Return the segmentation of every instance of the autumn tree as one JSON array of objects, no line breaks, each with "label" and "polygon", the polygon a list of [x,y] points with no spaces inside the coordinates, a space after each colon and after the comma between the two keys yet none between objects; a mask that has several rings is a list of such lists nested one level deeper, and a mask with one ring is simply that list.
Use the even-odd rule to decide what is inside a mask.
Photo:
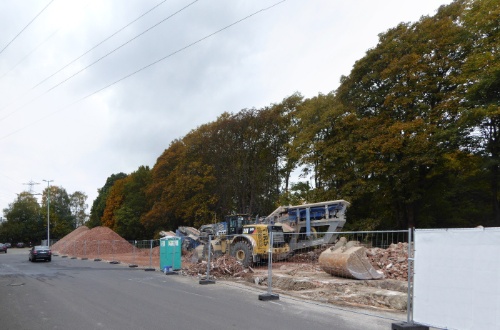
[{"label": "autumn tree", "polygon": [[89,220],[85,223],[87,227],[92,228],[97,226],[101,226],[101,219],[104,213],[104,210],[106,206],[106,202],[109,191],[113,185],[115,181],[126,177],[126,173],[121,172],[117,174],[113,174],[109,177],[107,179],[105,184],[102,188],[98,189],[98,195],[93,202],[90,212]]},{"label": "autumn tree", "polygon": [[150,169],[146,166],[140,166],[138,170],[121,179],[116,180],[110,189],[107,197],[106,204],[101,221],[102,225],[109,227],[123,237],[130,240],[135,239],[147,239],[153,236],[153,232],[148,232],[141,222],[142,215],[147,212],[149,204],[146,198],[146,190],[150,183]]},{"label": "autumn tree", "polygon": [[491,225],[500,226],[500,194],[499,190],[500,178],[500,51],[500,2],[491,0],[464,1],[468,5],[460,20],[468,34],[469,47],[471,51],[464,64],[464,73],[461,80],[467,93],[467,101],[464,105],[468,111],[467,116],[471,121],[471,130],[480,134],[476,148],[476,152],[483,156],[484,160],[483,166],[490,190],[489,202],[493,221]]},{"label": "autumn tree", "polygon": [[214,214],[213,207],[215,199],[211,185],[214,180],[211,167],[200,162],[195,154],[188,155],[187,151],[188,147],[183,140],[175,140],[159,159],[152,170],[152,183],[147,192],[151,207],[149,211],[143,215],[141,221],[148,230],[174,230],[179,226],[197,226],[210,221]]},{"label": "autumn tree", "polygon": [[[463,9],[461,2],[441,7],[434,17],[424,17],[415,24],[403,23],[381,35],[378,46],[368,51],[365,57],[358,61],[348,77],[344,77],[338,90],[338,97],[347,112],[345,118],[357,120],[355,128],[351,131],[355,152],[352,156],[357,172],[358,192],[353,192],[353,197],[365,195],[365,190],[372,193],[369,206],[373,214],[382,215],[379,219],[389,226],[400,228],[426,225],[425,215],[421,211],[426,203],[438,204],[439,201],[426,200],[427,192],[432,189],[443,189],[439,182],[447,176],[447,162],[450,156],[462,153],[460,147],[467,132],[461,125],[457,77],[461,74],[461,64],[467,56],[467,48],[463,46],[466,35],[457,20]],[[394,219],[392,223],[386,219]]]}]

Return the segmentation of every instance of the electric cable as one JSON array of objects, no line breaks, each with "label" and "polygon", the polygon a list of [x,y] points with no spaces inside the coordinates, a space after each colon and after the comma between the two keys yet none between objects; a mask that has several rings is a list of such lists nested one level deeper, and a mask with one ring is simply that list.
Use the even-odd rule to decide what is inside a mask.
[{"label": "electric cable", "polygon": [[227,29],[260,13],[271,9],[288,0],[282,0],[272,5],[264,8],[263,8],[247,16],[224,27],[179,49],[137,70],[132,72],[113,82],[75,101],[56,110],[37,120],[1,137],[0,136],[0,141],[19,132],[46,119],[81,102],[90,97],[130,77],[171,57],[176,54],[185,50]]},{"label": "electric cable", "polygon": [[[195,0],[167,17],[163,19],[155,24],[119,46],[102,56],[85,67],[81,69],[65,79],[61,81],[47,90],[43,93],[32,99],[26,103],[20,106],[6,115],[1,118],[0,117],[0,121],[2,121],[40,98],[54,89],[65,83],[87,69],[99,62],[103,59],[117,51],[128,44],[166,21],[189,7],[200,0]],[[34,88],[42,83],[40,83],[33,87]],[[47,77],[44,81],[48,79]]]},{"label": "electric cable", "polygon": [[54,73],[45,78],[41,81],[32,87],[32,89],[36,88],[37,87],[52,77],[80,59],[101,45],[122,31],[149,13],[154,10],[167,1],[168,0],[163,0],[163,1],[159,3],[135,19],[116,31],[112,34],[101,41],[81,55],[68,63]]},{"label": "electric cable", "polygon": [[6,46],[1,50],[0,49],[0,54],[3,53],[4,50],[21,35],[24,30],[25,30],[34,22],[37,17],[43,13],[50,5],[54,0],[51,0],[33,19],[9,42],[8,42]]},{"label": "electric cable", "polygon": [[43,41],[36,46],[30,51],[22,58],[10,69],[0,76],[0,80],[1,79],[11,72],[18,66],[23,62],[39,48],[54,36],[60,29],[58,29],[55,31],[50,35]]}]

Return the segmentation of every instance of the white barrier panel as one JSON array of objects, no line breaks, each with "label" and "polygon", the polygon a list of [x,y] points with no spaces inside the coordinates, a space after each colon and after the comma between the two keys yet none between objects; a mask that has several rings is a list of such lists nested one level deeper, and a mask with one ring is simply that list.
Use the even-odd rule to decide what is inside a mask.
[{"label": "white barrier panel", "polygon": [[487,329],[500,329],[500,228],[474,228],[472,229],[423,230],[415,230],[415,252],[413,320],[418,323],[441,328],[466,330]]}]

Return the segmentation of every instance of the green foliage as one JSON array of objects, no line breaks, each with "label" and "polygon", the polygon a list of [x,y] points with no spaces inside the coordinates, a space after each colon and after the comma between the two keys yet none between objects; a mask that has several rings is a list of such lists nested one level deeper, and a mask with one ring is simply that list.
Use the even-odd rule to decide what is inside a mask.
[{"label": "green foliage", "polygon": [[[78,224],[77,220],[85,216],[86,203],[86,195],[80,192],[73,193],[70,197],[64,188],[56,186],[51,186],[45,189],[42,195],[42,203],[40,205],[34,196],[28,192],[23,192],[19,194],[17,199],[5,209],[3,211],[7,221],[0,226],[0,241],[15,243],[16,242],[22,242],[36,244],[40,244],[42,240],[47,239],[47,222],[50,221],[50,234],[51,240],[61,238],[73,230]],[[72,207],[76,205],[79,207]]]},{"label": "green foliage", "polygon": [[76,191],[69,196],[70,200],[70,205],[71,213],[75,218],[75,227],[84,226],[88,219],[88,215],[86,212],[88,205],[85,203],[88,197],[84,192]]},{"label": "green foliage", "polygon": [[40,211],[40,206],[34,196],[27,192],[21,192],[13,203],[9,204],[9,207],[3,210],[4,215],[7,221],[0,226],[0,241],[14,243],[18,242],[33,243],[39,243],[44,233],[43,226],[41,225],[42,219]]},{"label": "green foliage", "polygon": [[101,221],[102,225],[109,227],[126,239],[146,239],[152,237],[153,231],[147,231],[141,221],[141,216],[148,210],[148,203],[146,197],[146,190],[151,181],[151,172],[149,167],[141,166],[138,170],[123,178],[116,180],[110,189],[106,200],[106,204]]},{"label": "green foliage", "polygon": [[[60,239],[76,228],[75,217],[71,211],[70,200],[69,196],[64,188],[56,186],[50,186],[45,189],[42,196],[42,203],[41,214],[43,219],[49,218],[50,224],[50,239]],[[45,231],[47,230],[46,223],[44,223]],[[47,211],[49,212],[49,216],[47,215]]]},{"label": "green foliage", "polygon": [[[128,236],[174,229],[181,225],[196,226],[222,219],[224,215],[235,212],[266,216],[278,205],[345,199],[351,202],[346,229],[357,230],[450,227],[464,227],[482,225],[500,225],[499,189],[500,171],[500,2],[491,0],[458,0],[440,7],[436,15],[422,18],[414,23],[402,23],[379,35],[379,43],[356,62],[350,74],[342,78],[338,90],[306,99],[298,93],[262,109],[244,109],[236,113],[224,113],[215,121],[198,127],[182,138],[172,142],[153,167],[148,180],[136,178],[138,173],[109,178],[93,205],[89,223],[93,225],[105,224]],[[301,172],[299,182],[292,182],[292,173]]]},{"label": "green foliage", "polygon": [[104,213],[104,210],[106,206],[106,201],[109,191],[115,182],[116,181],[125,177],[127,177],[125,173],[121,172],[117,174],[113,174],[107,178],[105,185],[100,189],[98,189],[98,194],[97,198],[93,202],[90,213],[89,219],[86,223],[86,227],[93,228],[97,226],[101,226],[101,219]]}]

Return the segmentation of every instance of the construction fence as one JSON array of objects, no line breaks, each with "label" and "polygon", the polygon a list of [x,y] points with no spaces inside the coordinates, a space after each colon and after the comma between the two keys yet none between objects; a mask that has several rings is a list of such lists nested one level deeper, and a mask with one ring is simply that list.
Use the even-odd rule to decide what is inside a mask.
[{"label": "construction fence", "polygon": [[[211,248],[210,255],[213,261],[224,255],[236,257],[239,261],[244,261],[245,265],[250,264],[256,268],[268,267],[269,259],[274,265],[273,269],[288,265],[300,265],[304,267],[308,266],[312,269],[319,268],[319,257],[322,252],[329,249],[339,248],[345,251],[354,248],[366,253],[371,262],[377,264],[380,272],[386,274],[386,278],[407,279],[408,237],[408,230],[401,230],[397,231],[369,231],[325,233],[311,232],[309,235],[305,233],[287,233],[284,240],[276,242],[272,231],[270,237],[271,243],[267,245],[273,248],[254,252],[254,259],[247,263],[238,254],[242,248],[246,249],[244,244],[234,243],[229,247],[223,246],[234,240],[232,235],[228,235],[222,240],[209,240],[210,244],[206,244],[202,253],[202,258],[207,261],[207,247]],[[352,278],[352,275],[346,273],[336,275],[341,277]],[[267,239],[257,236],[255,242]],[[325,241],[326,235],[333,236]],[[251,255],[252,248],[250,245],[248,250]],[[292,247],[285,250],[285,246]],[[324,243],[329,241],[333,243]]]},{"label": "construction fence", "polygon": [[[209,236],[207,244],[196,246],[182,244],[190,249],[183,260],[182,271],[214,282],[226,276],[253,276],[252,282],[265,288],[263,297],[280,298],[277,292],[298,291],[306,298],[308,294],[322,295],[320,301],[358,303],[347,299],[356,299],[356,290],[368,286],[380,286],[382,281],[357,278],[353,271],[365,268],[363,274],[381,275],[381,279],[395,280],[399,287],[390,288],[398,293],[390,298],[394,306],[384,306],[385,300],[371,302],[376,306],[393,308],[406,311],[408,324],[416,323],[431,327],[453,329],[494,329],[500,324],[498,309],[500,305],[500,265],[497,257],[500,253],[500,228],[382,231],[342,232],[330,233],[336,237],[324,245],[326,233],[310,233],[288,234],[283,244],[281,236],[276,244],[272,232],[269,236],[263,235],[254,239],[269,240],[268,249],[253,257],[249,267],[243,267],[238,260],[245,256],[235,254],[245,249],[245,245],[221,246],[233,240],[231,236],[226,236],[225,242],[218,240],[216,246]],[[109,261],[160,271],[160,240],[127,241],[123,240],[83,240],[56,243],[57,249],[52,250],[62,257]],[[321,261],[321,254],[328,250],[338,250],[341,256],[333,259],[342,261],[337,269],[325,270],[325,261]],[[373,269],[366,269],[365,260],[349,259],[363,254]],[[284,243],[293,243],[293,251],[286,251]],[[355,248],[357,253],[341,253]],[[354,264],[353,270],[344,266]],[[316,291],[318,282],[323,286]],[[334,293],[328,296],[329,290]]]}]

